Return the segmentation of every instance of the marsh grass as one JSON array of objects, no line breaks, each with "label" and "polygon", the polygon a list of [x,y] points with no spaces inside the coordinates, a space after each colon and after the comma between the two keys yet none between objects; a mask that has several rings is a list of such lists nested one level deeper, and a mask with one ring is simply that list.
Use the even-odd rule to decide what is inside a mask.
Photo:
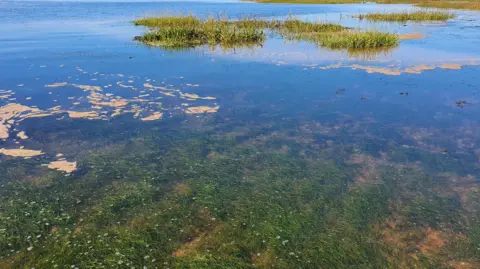
[{"label": "marsh grass", "polygon": [[247,19],[232,21],[225,19],[209,18],[205,20],[200,20],[192,16],[177,17],[146,18],[135,21],[135,25],[144,25],[152,30],[134,39],[149,45],[158,46],[170,49],[190,48],[203,45],[228,47],[245,46],[262,43],[266,38],[266,31],[276,33],[289,40],[310,41],[331,49],[367,49],[388,48],[398,45],[398,38],[395,34],[382,33],[375,31],[362,32],[358,31],[353,31],[349,28],[341,25],[321,22],[307,22],[291,18],[284,20],[267,20]]},{"label": "marsh grass", "polygon": [[453,9],[459,9],[480,10],[480,3],[476,0],[372,0],[368,1],[362,0],[256,0],[256,2],[267,3],[281,3],[304,4],[343,4],[358,3],[373,2],[381,4],[413,4],[417,6],[426,7],[442,8]]},{"label": "marsh grass", "polygon": [[377,32],[379,31],[359,32],[354,31],[352,32],[333,34],[320,34],[315,37],[316,41],[321,45],[333,49],[350,49],[354,50],[363,49],[376,49],[388,47],[393,47],[398,45],[399,39],[397,35],[389,33]]},{"label": "marsh grass", "polygon": [[480,10],[480,2],[476,2],[456,1],[427,1],[417,4],[417,6],[424,7],[436,8],[451,9],[457,9],[476,10]]},{"label": "marsh grass", "polygon": [[192,15],[182,16],[184,15],[175,17],[173,16],[156,17],[152,17],[139,19],[134,21],[135,26],[141,25],[149,27],[185,27],[183,28],[190,27],[195,27],[201,25],[202,21]]},{"label": "marsh grass", "polygon": [[135,38],[135,39],[148,45],[159,46],[167,48],[185,48],[206,45],[217,46],[215,45],[228,46],[241,46],[249,44],[259,44],[265,40],[265,33],[260,27],[256,27],[252,21],[245,21],[241,24],[237,25],[221,19],[211,18],[203,21],[192,16],[184,16],[180,17],[171,17],[147,18],[134,21],[134,25],[143,25],[151,28],[151,30],[143,35]]},{"label": "marsh grass", "polygon": [[454,14],[448,12],[434,11],[417,11],[413,12],[408,12],[376,13],[371,13],[358,15],[357,17],[361,20],[365,19],[371,21],[396,21],[400,22],[413,21],[445,21],[449,19],[455,18]]}]

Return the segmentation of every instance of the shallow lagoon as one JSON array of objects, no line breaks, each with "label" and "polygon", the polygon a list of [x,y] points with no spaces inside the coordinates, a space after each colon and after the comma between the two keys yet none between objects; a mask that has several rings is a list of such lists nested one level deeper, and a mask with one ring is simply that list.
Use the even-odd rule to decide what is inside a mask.
[{"label": "shallow lagoon", "polygon": [[[411,23],[360,23],[349,16],[372,11],[410,9],[409,5],[269,5],[250,3],[201,3],[197,2],[153,3],[82,3],[6,2],[0,3],[0,79],[2,120],[9,119],[7,137],[0,142],[2,183],[0,214],[0,265],[5,268],[65,268],[69,267],[88,268],[275,268],[478,268],[480,253],[478,163],[478,101],[480,12],[458,11],[457,18],[441,24]],[[294,16],[307,20],[325,20],[349,26],[373,27],[400,34],[421,33],[425,38],[402,40],[399,47],[385,53],[364,55],[321,49],[310,43],[285,41],[273,35],[260,47],[223,50],[206,48],[182,51],[170,51],[146,47],[131,40],[146,29],[133,26],[131,20],[148,14],[190,12],[200,16],[223,14],[235,18],[252,16],[264,18]],[[29,150],[29,158],[14,155],[11,150]],[[75,171],[61,172],[58,162]]]}]

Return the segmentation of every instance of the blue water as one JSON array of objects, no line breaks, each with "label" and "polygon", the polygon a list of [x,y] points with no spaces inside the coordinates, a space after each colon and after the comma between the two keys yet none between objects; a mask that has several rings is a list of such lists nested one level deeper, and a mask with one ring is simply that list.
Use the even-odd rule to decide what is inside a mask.
[{"label": "blue water", "polygon": [[[229,121],[231,129],[273,123],[287,126],[299,135],[307,135],[312,125],[325,130],[323,136],[314,137],[314,143],[321,144],[330,141],[375,154],[398,148],[419,150],[425,153],[444,156],[447,149],[451,166],[424,164],[433,171],[454,170],[459,173],[474,174],[478,173],[477,163],[479,111],[478,107],[480,38],[478,34],[480,13],[459,10],[457,18],[444,24],[374,24],[356,21],[351,15],[372,11],[404,10],[413,8],[408,5],[382,5],[368,4],[346,5],[271,5],[242,2],[166,2],[108,3],[3,1],[0,5],[0,89],[13,90],[15,95],[12,100],[0,100],[0,104],[15,103],[47,109],[60,105],[64,109],[89,112],[88,93],[72,87],[46,88],[48,84],[60,82],[102,86],[112,84],[103,91],[127,98],[135,98],[146,82],[159,86],[165,85],[183,92],[216,97],[215,101],[198,100],[198,105],[220,106],[220,110],[213,117],[220,122]],[[294,16],[307,20],[331,21],[368,29],[373,27],[398,33],[422,33],[426,38],[401,41],[400,46],[392,51],[371,57],[353,56],[344,51],[329,51],[308,43],[285,41],[277,37],[267,40],[263,47],[223,51],[220,47],[215,51],[205,48],[178,52],[146,47],[133,41],[134,36],[143,33],[146,29],[131,25],[133,19],[149,14],[192,13],[202,16],[221,14],[234,18],[251,16],[264,18]],[[182,100],[168,100],[158,93],[147,98],[162,98],[164,119],[182,112]],[[373,66],[402,71],[394,75],[351,67],[356,64],[364,67]],[[416,73],[406,73],[404,69],[422,65],[435,66],[434,70],[421,70]],[[133,92],[115,83],[128,80],[138,91]],[[423,162],[414,154],[400,161],[414,163]],[[439,68],[442,64],[461,64],[460,70]],[[19,146],[11,141],[2,141],[5,147]],[[73,98],[80,100],[79,105],[73,105]],[[321,69],[336,64],[342,64],[337,67]],[[337,94],[338,89],[346,89],[343,93]],[[19,124],[16,129],[27,128]],[[187,86],[198,83],[198,87]]]}]

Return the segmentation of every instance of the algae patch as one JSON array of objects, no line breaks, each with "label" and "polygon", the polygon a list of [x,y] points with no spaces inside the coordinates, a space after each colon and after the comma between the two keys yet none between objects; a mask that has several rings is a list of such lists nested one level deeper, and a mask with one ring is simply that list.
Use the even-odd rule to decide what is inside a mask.
[{"label": "algae patch", "polygon": [[71,173],[75,171],[77,168],[77,161],[69,162],[65,160],[59,160],[57,161],[53,161],[46,165],[48,168],[57,170],[62,171],[67,173]]},{"label": "algae patch", "polygon": [[21,157],[28,158],[37,156],[45,154],[43,152],[39,150],[21,149],[7,149],[3,148],[1,149],[0,150],[0,154],[2,154],[13,157]]}]

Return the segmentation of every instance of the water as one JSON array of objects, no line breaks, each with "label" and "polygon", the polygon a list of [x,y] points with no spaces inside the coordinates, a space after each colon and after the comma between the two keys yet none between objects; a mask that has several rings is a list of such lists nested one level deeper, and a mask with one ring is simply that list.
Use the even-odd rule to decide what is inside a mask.
[{"label": "water", "polygon": [[[457,11],[457,18],[441,24],[413,23],[406,24],[360,22],[350,16],[365,12],[413,9],[411,5],[270,5],[242,2],[103,2],[0,2],[0,117],[3,129],[1,144],[0,265],[4,268],[76,268],[249,268],[253,265],[262,268],[480,268],[479,173],[479,73],[480,12]],[[232,17],[282,18],[293,15],[301,19],[328,21],[368,29],[374,28],[401,34],[421,33],[425,38],[404,40],[393,51],[369,55],[327,50],[310,43],[287,41],[273,35],[261,47],[224,50],[205,48],[175,52],[146,47],[132,40],[146,30],[132,25],[131,20],[151,14],[184,12],[204,17],[217,13]]]}]

